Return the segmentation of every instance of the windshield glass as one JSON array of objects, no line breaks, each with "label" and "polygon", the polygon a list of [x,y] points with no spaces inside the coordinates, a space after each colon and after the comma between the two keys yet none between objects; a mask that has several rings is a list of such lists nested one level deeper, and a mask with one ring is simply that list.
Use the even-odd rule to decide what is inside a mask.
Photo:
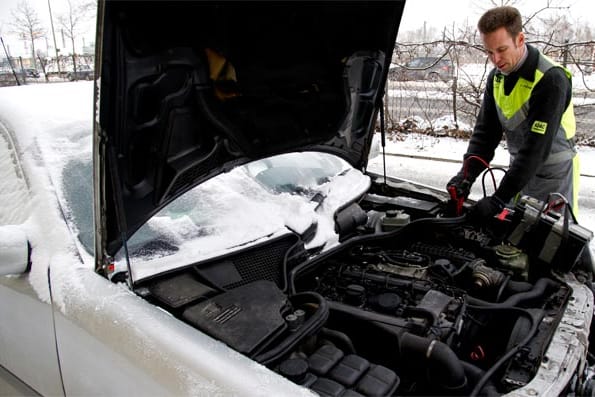
[{"label": "windshield glass", "polygon": [[93,254],[94,250],[93,207],[92,184],[92,168],[91,159],[74,158],[66,162],[62,172],[63,194],[67,204],[63,209],[65,217],[74,233],[77,235],[84,248],[89,254]]},{"label": "windshield glass", "polygon": [[[210,258],[287,233],[301,234],[316,227],[315,237],[308,241],[308,247],[330,246],[338,240],[334,231],[333,214],[342,205],[361,196],[369,187],[369,178],[351,167],[343,160],[330,154],[307,152],[281,155],[253,162],[218,176],[198,186],[179,197],[155,215],[129,239],[128,250],[133,276],[136,280],[174,268],[198,262]],[[116,257],[116,270],[124,270],[126,266],[123,248]]]}]

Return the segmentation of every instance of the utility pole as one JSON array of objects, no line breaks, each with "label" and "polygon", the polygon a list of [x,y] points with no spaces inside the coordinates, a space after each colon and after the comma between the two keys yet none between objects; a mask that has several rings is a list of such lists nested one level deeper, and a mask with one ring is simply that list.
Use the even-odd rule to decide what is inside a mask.
[{"label": "utility pole", "polygon": [[7,50],[2,37],[0,35],[0,41],[4,50],[5,53],[10,67],[16,81],[17,85],[21,85],[12,63],[9,53]]},{"label": "utility pole", "polygon": [[48,0],[48,6],[50,18],[50,22],[51,26],[54,45],[55,50],[57,67],[58,71],[58,77],[61,77],[61,73],[59,57],[59,50],[57,46],[56,38],[55,33],[53,20],[51,8],[50,0]]}]

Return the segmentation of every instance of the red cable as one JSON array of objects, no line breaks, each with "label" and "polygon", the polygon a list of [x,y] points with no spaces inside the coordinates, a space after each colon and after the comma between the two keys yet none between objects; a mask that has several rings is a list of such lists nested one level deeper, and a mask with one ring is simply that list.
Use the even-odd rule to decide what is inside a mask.
[{"label": "red cable", "polygon": [[490,173],[490,175],[492,179],[494,187],[494,190],[497,190],[497,186],[495,178],[493,171],[489,165],[489,163],[487,162],[482,158],[476,155],[471,155],[465,159],[463,169],[463,177],[466,178],[467,176],[468,167],[469,161],[471,159],[480,161],[486,168]]}]

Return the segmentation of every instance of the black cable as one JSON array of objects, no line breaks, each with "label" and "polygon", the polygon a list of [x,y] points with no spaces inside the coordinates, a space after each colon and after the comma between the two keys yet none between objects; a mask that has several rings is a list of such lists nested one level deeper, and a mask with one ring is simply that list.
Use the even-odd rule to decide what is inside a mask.
[{"label": "black cable", "polygon": [[497,187],[493,173],[494,170],[498,170],[503,171],[505,175],[507,173],[506,169],[505,169],[501,167],[489,167],[483,172],[482,179],[482,184],[483,196],[486,197],[486,193],[485,178],[488,172],[490,172],[491,173],[492,179],[494,186],[494,191],[496,191]]},{"label": "black cable", "polygon": [[[464,160],[463,165],[463,176],[465,180],[468,176],[469,161],[474,160],[478,161],[486,168],[486,172],[489,171],[491,175],[494,186],[495,187],[496,187],[495,176],[494,178],[493,172],[492,172],[488,162],[479,156],[475,155],[471,155]],[[484,195],[485,197],[485,193],[484,191]]]},{"label": "black cable", "polygon": [[[525,337],[515,346],[506,353],[489,368],[475,386],[470,395],[470,397],[476,396],[495,373],[504,364],[511,358],[524,346],[532,339],[537,331],[540,321],[539,317],[536,319],[530,312],[524,309],[513,307],[488,307],[469,305],[470,308],[485,310],[506,310],[515,311],[527,317],[531,324],[531,328]],[[544,316],[542,312],[540,316]]]}]

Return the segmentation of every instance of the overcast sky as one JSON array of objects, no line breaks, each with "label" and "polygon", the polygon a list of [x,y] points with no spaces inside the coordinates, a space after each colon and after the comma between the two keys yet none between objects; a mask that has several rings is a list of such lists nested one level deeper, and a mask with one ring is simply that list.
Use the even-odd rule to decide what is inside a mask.
[{"label": "overcast sky", "polygon": [[[440,31],[443,26],[452,26],[452,22],[461,23],[467,22],[474,27],[482,13],[496,3],[500,5],[501,1],[475,0],[457,0],[451,1],[429,0],[410,0],[405,2],[405,8],[400,27],[400,31],[415,30],[427,23],[427,27],[437,27]],[[571,21],[589,22],[591,26],[595,24],[592,19],[595,11],[595,5],[593,0],[549,0],[553,4],[560,7],[568,7],[568,11],[555,11],[560,13],[567,12]],[[547,0],[520,0],[515,2],[515,5],[523,15],[528,15],[545,6]]]},{"label": "overcast sky", "polygon": [[[500,0],[453,0],[449,1],[439,0],[407,0],[400,28],[401,32],[418,29],[426,23],[427,28],[434,27],[440,30],[445,26],[452,26],[453,22],[458,23],[467,23],[474,27],[482,12],[489,8],[496,2],[500,3]],[[0,0],[0,32],[12,56],[27,55],[23,42],[16,39],[9,24],[11,17],[11,10],[15,9],[20,0]],[[39,17],[48,29],[48,45],[53,49],[50,27],[48,2],[51,6],[56,30],[58,47],[62,46],[60,33],[56,23],[56,18],[61,14],[66,12],[67,0],[26,0],[37,12]],[[568,16],[573,21],[587,22],[595,24],[588,19],[594,14],[595,6],[592,0],[548,0],[554,4],[568,8]],[[545,5],[546,0],[519,0],[514,3],[523,14],[531,13]],[[87,44],[95,39],[94,25],[90,23],[86,34],[77,42],[77,46],[82,45],[83,37]],[[37,45],[41,50],[46,50],[46,41],[42,39]],[[71,0],[75,3],[84,0]]]},{"label": "overcast sky", "polygon": [[[68,4],[67,0],[24,0],[35,9],[39,18],[47,30],[48,45],[50,46],[50,52],[53,51],[53,42],[51,32],[49,13],[49,8],[51,7],[58,48],[63,47],[61,35],[57,20],[60,15],[66,13]],[[0,33],[6,45],[11,56],[28,56],[29,52],[25,50],[24,43],[16,38],[12,32],[13,28],[9,25],[12,19],[11,11],[15,9],[21,0],[0,0]],[[93,18],[86,28],[86,32],[82,34],[76,46],[81,48],[84,40],[86,46],[95,40],[95,21]],[[42,39],[36,42],[36,47],[46,52],[46,41]],[[78,4],[84,0],[71,0],[73,4]],[[5,57],[4,50],[0,48],[2,58]],[[66,47],[69,48],[70,44],[66,41]]]}]

